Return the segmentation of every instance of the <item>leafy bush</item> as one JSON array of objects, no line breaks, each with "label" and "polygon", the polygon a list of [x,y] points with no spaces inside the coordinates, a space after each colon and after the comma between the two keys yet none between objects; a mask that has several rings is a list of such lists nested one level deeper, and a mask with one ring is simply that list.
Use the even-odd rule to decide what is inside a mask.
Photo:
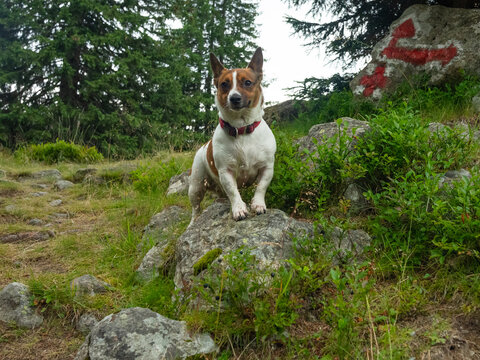
[{"label": "leafy bush", "polygon": [[373,232],[386,248],[408,254],[415,264],[428,257],[438,258],[442,263],[448,254],[464,254],[480,258],[480,176],[478,172],[470,179],[466,177],[451,184],[441,185],[442,176],[434,171],[430,158],[425,171],[421,173],[411,170],[406,174],[395,179],[385,187],[383,191],[376,193],[368,192],[367,196],[373,203],[377,212],[376,217],[371,220]]},{"label": "leafy bush", "polygon": [[311,153],[305,151],[301,153],[296,145],[292,145],[287,136],[281,133],[276,134],[278,146],[276,155],[275,170],[274,176],[268,190],[269,194],[267,198],[272,206],[280,208],[286,211],[299,213],[312,212],[322,209],[344,190],[346,179],[354,179],[362,176],[364,170],[352,161],[352,151],[349,145],[352,140],[351,136],[347,134],[347,127],[342,125],[340,118],[337,122],[339,132],[334,136],[325,140],[316,141],[316,150]]},{"label": "leafy bush", "polygon": [[50,164],[62,162],[89,163],[99,162],[99,161],[103,160],[103,156],[97,151],[95,147],[89,147],[77,145],[73,143],[68,143],[62,140],[58,140],[54,143],[48,143],[36,145],[30,145],[20,149],[15,152],[16,157],[26,160],[30,159],[43,162]]}]

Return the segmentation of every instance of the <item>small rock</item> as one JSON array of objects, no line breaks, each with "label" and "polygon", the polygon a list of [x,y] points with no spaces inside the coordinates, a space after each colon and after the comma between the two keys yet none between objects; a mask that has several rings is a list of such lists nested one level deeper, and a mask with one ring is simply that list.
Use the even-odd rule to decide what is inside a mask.
[{"label": "small rock", "polygon": [[14,205],[13,204],[5,206],[5,208],[4,208],[6,212],[11,213],[15,212],[17,209],[18,208]]},{"label": "small rock", "polygon": [[104,178],[91,174],[87,175],[86,175],[82,182],[83,184],[96,185],[102,185],[106,184],[106,180]]},{"label": "small rock", "polygon": [[6,171],[1,169],[0,170],[0,179],[5,178],[6,176]]},{"label": "small rock", "polygon": [[38,184],[33,184],[32,187],[36,188],[41,189],[43,190],[48,188],[48,185],[44,184],[40,184],[42,183]]},{"label": "small rock", "polygon": [[74,291],[76,296],[83,296],[87,295],[90,296],[94,296],[98,294],[106,292],[111,286],[107,283],[98,279],[91,275],[87,274],[80,277],[75,278],[71,283],[71,287]]},{"label": "small rock", "polygon": [[12,234],[8,234],[0,236],[0,243],[17,243],[30,241],[37,242],[41,241],[45,241],[51,238],[55,237],[55,233],[49,229],[45,231],[31,232],[20,232]]},{"label": "small rock", "polygon": [[29,220],[27,224],[30,225],[36,226],[40,226],[44,224],[44,221],[40,219],[35,218],[30,220]]},{"label": "small rock", "polygon": [[331,233],[327,235],[334,249],[336,262],[347,262],[352,259],[356,261],[362,260],[364,251],[371,243],[371,238],[364,230],[343,230],[337,226]]},{"label": "small rock", "polygon": [[34,328],[42,324],[43,320],[43,317],[35,313],[35,309],[31,305],[31,294],[28,287],[26,285],[15,282],[8,285],[0,291],[0,321],[8,323],[12,321],[16,323],[18,326],[26,328]]},{"label": "small rock", "polygon": [[90,314],[86,313],[86,314],[81,315],[76,325],[77,332],[78,331],[82,333],[87,334],[88,334],[98,322],[97,318],[92,314]]},{"label": "small rock", "polygon": [[344,198],[350,202],[349,213],[353,215],[358,214],[368,206],[368,202],[364,195],[362,191],[357,184],[353,183],[346,188],[344,195]]},{"label": "small rock", "polygon": [[48,193],[43,191],[39,191],[39,192],[32,193],[31,195],[34,197],[39,197],[47,195]]},{"label": "small rock", "polygon": [[472,177],[471,173],[468,170],[462,169],[458,170],[450,170],[445,173],[443,177],[440,178],[439,185],[440,188],[444,186],[444,185],[448,185],[453,186],[452,184],[455,182],[462,180],[464,178],[470,179]]},{"label": "small rock", "polygon": [[188,193],[189,183],[189,178],[190,170],[189,170],[177,175],[173,176],[170,180],[169,182],[169,186],[166,193],[167,196],[174,194],[177,194],[184,195]]},{"label": "small rock", "polygon": [[476,113],[480,113],[480,93],[478,94],[472,98],[472,104],[473,108]]},{"label": "small rock", "polygon": [[92,168],[84,168],[77,170],[77,171],[73,176],[74,183],[75,182],[81,182],[85,179],[87,175],[92,175],[96,174],[97,170],[98,169]]},{"label": "small rock", "polygon": [[58,199],[51,201],[49,204],[50,206],[55,207],[59,206],[64,202],[60,199]]},{"label": "small rock", "polygon": [[99,359],[119,360],[128,359],[156,360],[161,359],[168,360],[185,359],[192,356],[212,353],[218,349],[209,334],[199,333],[190,334],[185,322],[173,320],[165,317],[148,309],[136,307],[123,310],[118,313],[109,315],[100,321],[91,331],[86,340],[77,353],[76,360]]},{"label": "small rock", "polygon": [[42,178],[48,178],[61,179],[61,174],[59,170],[55,169],[51,169],[47,170],[44,170],[32,173],[31,176],[32,177],[37,179]]},{"label": "small rock", "polygon": [[69,218],[69,214],[67,213],[55,213],[50,215],[51,218],[63,219],[67,219]]},{"label": "small rock", "polygon": [[59,180],[55,182],[54,187],[55,189],[60,191],[73,187],[74,184],[71,182],[67,180]]}]

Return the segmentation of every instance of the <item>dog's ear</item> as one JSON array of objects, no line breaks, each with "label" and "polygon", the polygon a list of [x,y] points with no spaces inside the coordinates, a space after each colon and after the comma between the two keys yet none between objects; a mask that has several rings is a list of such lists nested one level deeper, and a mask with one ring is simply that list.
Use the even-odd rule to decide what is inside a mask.
[{"label": "dog's ear", "polygon": [[226,69],[213,53],[210,53],[210,60],[211,66],[214,76],[214,83],[217,88],[218,86],[218,77],[219,79],[221,73]]},{"label": "dog's ear", "polygon": [[248,68],[252,69],[253,71],[259,75],[262,75],[263,71],[262,69],[263,67],[263,59],[262,48],[258,47],[255,52],[248,66]]}]

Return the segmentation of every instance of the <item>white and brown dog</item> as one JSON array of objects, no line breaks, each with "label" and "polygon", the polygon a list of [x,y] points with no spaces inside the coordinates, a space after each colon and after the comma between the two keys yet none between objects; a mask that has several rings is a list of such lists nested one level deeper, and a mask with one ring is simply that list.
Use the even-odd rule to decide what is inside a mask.
[{"label": "white and brown dog", "polygon": [[266,213],[265,194],[274,174],[274,157],[276,149],[276,142],[273,134],[269,127],[263,119],[263,98],[261,86],[263,61],[262,49],[258,48],[255,52],[247,68],[227,70],[214,55],[210,53],[210,61],[214,76],[214,84],[217,89],[215,100],[219,113],[219,122],[211,140],[197,151],[193,162],[188,194],[192,205],[192,216],[191,225],[200,213],[200,204],[207,189],[218,189],[226,194],[231,204],[232,213],[234,220],[241,220],[246,218],[249,210],[239,194],[238,186],[248,186],[256,182],[257,186],[251,204],[251,209],[258,214]]}]

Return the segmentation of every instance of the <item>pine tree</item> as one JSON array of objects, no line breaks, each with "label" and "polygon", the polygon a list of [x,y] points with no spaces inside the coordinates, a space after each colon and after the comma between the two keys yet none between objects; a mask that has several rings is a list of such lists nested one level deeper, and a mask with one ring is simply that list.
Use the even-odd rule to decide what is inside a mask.
[{"label": "pine tree", "polygon": [[209,61],[209,53],[213,52],[227,68],[246,66],[256,47],[255,40],[258,35],[255,28],[255,20],[257,16],[257,2],[249,1],[221,0],[180,0],[177,15],[183,26],[176,34],[184,41],[186,52],[185,56],[186,64],[189,68],[194,70],[191,77],[185,85],[185,92],[197,100],[204,111],[198,114],[194,127],[209,132],[218,120],[213,109],[213,79]]}]

